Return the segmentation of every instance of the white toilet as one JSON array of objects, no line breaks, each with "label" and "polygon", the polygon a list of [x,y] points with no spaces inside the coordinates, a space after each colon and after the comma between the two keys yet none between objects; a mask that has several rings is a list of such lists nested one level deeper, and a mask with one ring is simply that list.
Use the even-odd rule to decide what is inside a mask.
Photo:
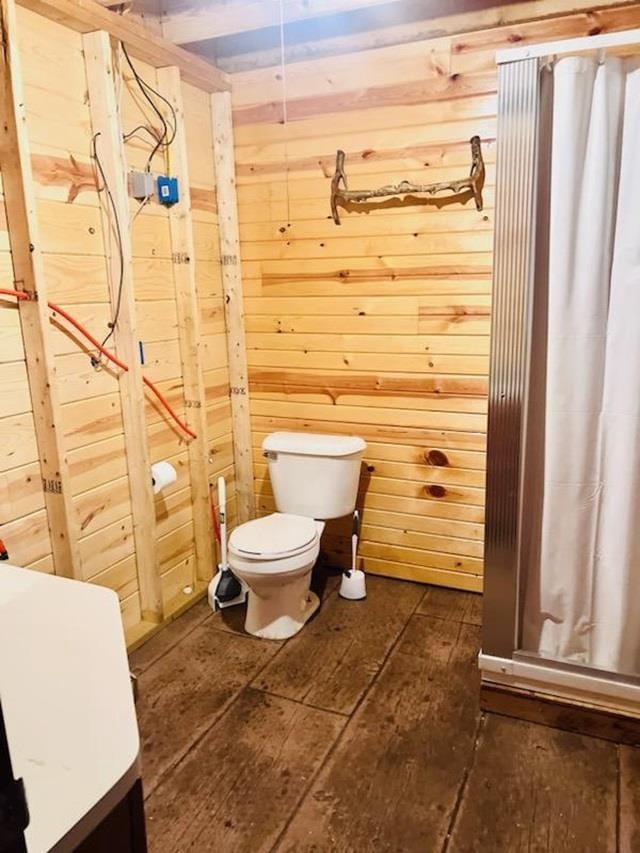
[{"label": "white toilet", "polygon": [[318,598],[309,588],[312,570],[319,553],[324,521],[351,514],[355,509],[362,455],[367,444],[359,437],[277,432],[266,437],[262,446],[268,465],[277,511],[269,516],[250,521],[234,529],[229,540],[229,564],[233,572],[249,589],[245,627],[248,633],[267,639],[284,639],[297,633],[320,605]]}]

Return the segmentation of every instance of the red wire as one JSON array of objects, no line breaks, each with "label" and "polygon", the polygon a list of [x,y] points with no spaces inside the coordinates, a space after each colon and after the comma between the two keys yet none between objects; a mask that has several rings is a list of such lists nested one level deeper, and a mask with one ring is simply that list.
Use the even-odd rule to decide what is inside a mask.
[{"label": "red wire", "polygon": [[[71,324],[74,328],[88,339],[96,349],[125,372],[129,370],[128,366],[105,348],[90,334],[88,330],[67,312],[54,303],[48,302],[48,307],[54,312],[59,314]],[[158,399],[161,404],[182,430],[194,439],[198,436],[182,421],[156,386],[147,378],[143,375],[143,382],[153,393]],[[29,294],[23,291],[0,288],[0,295],[6,295],[15,297],[19,300],[29,300]]]}]

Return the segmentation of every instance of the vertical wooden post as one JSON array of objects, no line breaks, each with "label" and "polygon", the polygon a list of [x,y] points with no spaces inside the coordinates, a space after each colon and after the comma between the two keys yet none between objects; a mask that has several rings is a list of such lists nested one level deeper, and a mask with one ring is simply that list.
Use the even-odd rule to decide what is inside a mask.
[{"label": "vertical wooden post", "polygon": [[209,503],[208,453],[205,391],[201,367],[199,310],[195,274],[195,255],[192,225],[190,187],[180,72],[176,66],[158,69],[157,75],[160,92],[172,104],[176,119],[176,135],[171,147],[171,166],[173,174],[178,178],[180,201],[169,209],[169,216],[180,347],[187,422],[198,436],[189,442],[189,462],[194,524],[196,563],[196,578],[204,582],[211,578],[214,564]]},{"label": "vertical wooden post", "polygon": [[235,471],[238,519],[241,523],[253,517],[255,508],[251,430],[249,404],[248,377],[239,243],[231,101],[231,96],[228,91],[211,95],[211,104],[217,201],[219,221],[219,234],[229,362]]},{"label": "vertical wooden post", "polygon": [[50,341],[49,315],[33,187],[20,61],[17,38],[14,0],[1,0],[2,56],[0,60],[0,163],[15,287],[29,294],[30,300],[20,300],[19,309],[49,531],[56,574],[68,577],[81,577],[81,564],[78,542],[79,531],[71,500],[70,480],[61,428],[62,420],[55,379],[54,357]]},{"label": "vertical wooden post", "polygon": [[[149,621],[161,621],[163,614],[161,586],[156,557],[155,538],[155,517],[146,426],[144,396],[137,335],[131,259],[132,255],[126,165],[121,125],[117,102],[110,39],[105,31],[83,34],[83,39],[92,129],[100,162],[112,197],[122,240],[123,283],[118,320],[113,336],[117,355],[130,366],[129,371],[120,375],[119,384],[126,449],[142,618]],[[117,252],[112,252],[108,260],[110,271],[111,304],[114,310],[117,303],[121,260]],[[103,225],[105,247],[109,245],[109,229],[111,224],[105,215]],[[110,217],[115,214],[111,208]]]}]

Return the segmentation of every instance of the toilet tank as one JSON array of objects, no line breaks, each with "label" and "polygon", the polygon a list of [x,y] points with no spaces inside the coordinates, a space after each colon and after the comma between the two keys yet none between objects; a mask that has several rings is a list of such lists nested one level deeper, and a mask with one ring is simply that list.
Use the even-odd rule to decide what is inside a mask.
[{"label": "toilet tank", "polygon": [[342,517],[351,513],[355,510],[362,456],[367,444],[360,437],[304,433],[276,432],[267,436],[262,444],[263,454],[267,458],[270,478],[278,512],[300,515],[322,520]]}]

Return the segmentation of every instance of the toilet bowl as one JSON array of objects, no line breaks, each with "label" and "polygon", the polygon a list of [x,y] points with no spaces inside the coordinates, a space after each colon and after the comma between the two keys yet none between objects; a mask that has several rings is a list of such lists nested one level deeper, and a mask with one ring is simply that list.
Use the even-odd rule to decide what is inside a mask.
[{"label": "toilet bowl", "polygon": [[266,639],[280,640],[294,636],[319,607],[319,598],[309,588],[311,572],[319,554],[321,534],[325,524],[307,517],[284,513],[274,513],[246,523],[234,529],[229,541],[229,563],[233,572],[249,589],[245,627],[248,633]]},{"label": "toilet bowl", "polygon": [[248,633],[268,639],[284,639],[297,633],[319,606],[319,599],[309,588],[312,569],[318,557],[324,521],[348,515],[354,511],[358,489],[362,454],[366,446],[363,440],[356,436],[278,432],[267,435],[262,444],[277,511],[267,516],[244,523],[234,530],[229,540],[228,562],[233,572],[249,589],[245,627]]}]

